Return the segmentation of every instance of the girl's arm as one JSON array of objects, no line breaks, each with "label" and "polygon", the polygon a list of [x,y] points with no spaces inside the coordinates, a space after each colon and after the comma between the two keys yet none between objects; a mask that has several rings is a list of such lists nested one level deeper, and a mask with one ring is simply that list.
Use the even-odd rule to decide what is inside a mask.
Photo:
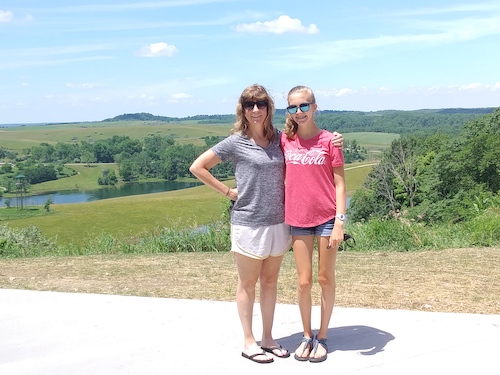
[{"label": "girl's arm", "polygon": [[[338,167],[333,167],[334,182],[336,191],[336,215],[345,214],[346,210],[346,193],[345,184],[344,169],[343,165]],[[340,245],[343,240],[344,236],[344,221],[340,220],[341,219],[335,217],[334,228],[330,237],[328,246],[337,249]]]}]

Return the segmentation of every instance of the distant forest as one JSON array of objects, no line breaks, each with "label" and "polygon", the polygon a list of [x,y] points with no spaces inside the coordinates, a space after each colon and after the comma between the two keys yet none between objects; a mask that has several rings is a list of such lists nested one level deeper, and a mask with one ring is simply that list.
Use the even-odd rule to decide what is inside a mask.
[{"label": "distant forest", "polygon": [[[316,116],[316,122],[321,128],[331,131],[338,131],[343,133],[360,132],[379,132],[403,134],[426,133],[432,133],[439,132],[452,135],[458,134],[463,125],[469,121],[487,114],[492,114],[496,108],[451,108],[445,109],[405,111],[389,110],[369,112],[355,111],[339,111],[329,110],[319,111]],[[200,115],[181,118],[154,115],[147,113],[135,113],[133,114],[124,114],[111,118],[103,120],[103,122],[125,121],[134,121],[177,122],[189,121],[201,124],[232,124],[235,120],[235,115]],[[274,118],[275,125],[279,128],[285,121],[285,109],[277,109]]]}]

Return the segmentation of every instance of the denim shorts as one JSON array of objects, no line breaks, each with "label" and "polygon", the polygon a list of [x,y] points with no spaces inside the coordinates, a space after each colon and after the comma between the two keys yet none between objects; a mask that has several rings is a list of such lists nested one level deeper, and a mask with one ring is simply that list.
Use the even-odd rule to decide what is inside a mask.
[{"label": "denim shorts", "polygon": [[291,226],[291,232],[292,236],[303,236],[312,235],[317,236],[328,237],[331,235],[334,225],[335,218],[324,223],[313,227],[303,227]]}]

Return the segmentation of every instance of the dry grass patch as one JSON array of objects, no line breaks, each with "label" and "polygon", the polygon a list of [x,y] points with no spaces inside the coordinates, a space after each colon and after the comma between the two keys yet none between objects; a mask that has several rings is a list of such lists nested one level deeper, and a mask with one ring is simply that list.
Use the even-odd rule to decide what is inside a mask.
[{"label": "dry grass patch", "polygon": [[[337,306],[491,314],[500,314],[500,249],[488,248],[476,248],[404,253],[361,253],[343,252],[339,253],[337,265]],[[237,277],[232,253],[178,253],[155,255],[120,255],[0,260],[0,288],[144,296],[172,298],[234,301]],[[285,256],[279,282],[278,303],[296,304],[296,274],[292,252]],[[313,303],[320,304],[320,289],[316,282],[313,291]]]}]

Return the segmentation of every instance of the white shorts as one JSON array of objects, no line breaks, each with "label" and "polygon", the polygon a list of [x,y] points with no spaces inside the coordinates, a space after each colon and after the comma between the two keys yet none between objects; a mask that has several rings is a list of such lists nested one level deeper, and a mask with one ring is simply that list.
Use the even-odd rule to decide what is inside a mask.
[{"label": "white shorts", "polygon": [[237,253],[256,259],[265,259],[271,256],[276,257],[284,255],[291,248],[291,238],[290,227],[287,223],[275,224],[277,225],[258,227],[252,227],[237,225],[231,225],[231,251]]}]

